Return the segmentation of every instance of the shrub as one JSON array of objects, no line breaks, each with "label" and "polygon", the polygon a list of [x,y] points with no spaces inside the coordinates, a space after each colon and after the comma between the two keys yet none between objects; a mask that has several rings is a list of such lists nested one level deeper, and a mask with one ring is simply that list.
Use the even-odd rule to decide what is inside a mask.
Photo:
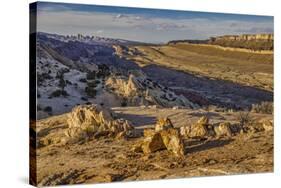
[{"label": "shrub", "polygon": [[253,112],[257,113],[272,114],[273,112],[273,102],[264,101],[264,102],[259,103],[261,104],[253,104],[251,110]]},{"label": "shrub", "polygon": [[122,108],[123,107],[126,107],[127,105],[127,100],[125,99],[123,99],[121,103]]},{"label": "shrub", "polygon": [[88,87],[96,87],[97,86],[95,82],[94,81],[92,82],[87,82]]},{"label": "shrub", "polygon": [[100,80],[95,80],[96,85],[100,83]]},{"label": "shrub", "polygon": [[68,96],[68,93],[64,90],[57,90],[53,92],[52,92],[50,96],[52,98],[53,97],[57,97],[64,96],[64,97]]},{"label": "shrub", "polygon": [[66,81],[66,84],[72,85],[72,82],[68,80],[64,80]]},{"label": "shrub", "polygon": [[48,113],[52,112],[52,107],[48,106],[47,106],[43,109],[45,112],[49,112]]},{"label": "shrub", "polygon": [[64,79],[62,77],[61,79],[60,77],[58,86],[61,88],[62,88],[63,91],[66,85],[66,83]]},{"label": "shrub", "polygon": [[89,80],[95,79],[96,77],[96,72],[95,71],[91,71],[87,73],[86,78]]},{"label": "shrub", "polygon": [[37,81],[38,85],[41,85],[42,84],[44,80],[48,79],[52,79],[52,75],[51,77],[48,73],[44,73],[40,74],[37,74]]},{"label": "shrub", "polygon": [[88,81],[84,78],[80,78],[79,81],[85,83]]},{"label": "shrub", "polygon": [[237,121],[238,119],[239,123],[242,127],[251,123],[252,123],[252,120],[253,122],[251,115],[250,117],[250,112],[248,111],[244,112],[239,112],[238,116],[237,117]]},{"label": "shrub", "polygon": [[81,100],[86,101],[87,101],[89,100],[85,97],[81,97]]},{"label": "shrub", "polygon": [[94,88],[90,87],[86,87],[85,90],[86,94],[91,97],[95,97],[96,95],[96,90]]}]

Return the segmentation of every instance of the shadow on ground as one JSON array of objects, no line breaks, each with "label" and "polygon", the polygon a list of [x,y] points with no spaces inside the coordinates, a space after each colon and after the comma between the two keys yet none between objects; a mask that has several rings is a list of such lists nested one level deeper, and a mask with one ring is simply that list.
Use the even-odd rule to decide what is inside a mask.
[{"label": "shadow on ground", "polygon": [[211,149],[213,148],[222,147],[232,142],[233,140],[234,139],[230,139],[228,140],[215,140],[203,141],[205,140],[197,141],[188,141],[187,143],[188,147],[185,149],[189,151],[186,153],[191,153],[198,152]]},{"label": "shadow on ground", "polygon": [[143,115],[130,114],[120,113],[116,113],[118,117],[126,119],[133,123],[133,126],[136,127],[147,125],[155,124],[157,119],[156,118],[156,117],[149,116]]}]

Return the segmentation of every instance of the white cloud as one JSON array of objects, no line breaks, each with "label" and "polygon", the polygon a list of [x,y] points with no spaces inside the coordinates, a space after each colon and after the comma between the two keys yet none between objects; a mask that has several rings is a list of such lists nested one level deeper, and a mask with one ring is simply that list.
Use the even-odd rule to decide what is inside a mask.
[{"label": "white cloud", "polygon": [[216,19],[218,20],[212,20],[205,18],[179,19],[152,17],[146,17],[142,15],[132,14],[119,14],[95,12],[86,12],[69,10],[59,11],[52,11],[43,9],[38,11],[38,30],[51,33],[64,34],[75,34],[80,33],[90,35],[97,35],[114,38],[119,38],[149,42],[164,42],[177,39],[194,39],[207,38],[216,35],[233,34],[248,33],[269,32],[273,30],[273,22],[263,21],[247,21]]}]

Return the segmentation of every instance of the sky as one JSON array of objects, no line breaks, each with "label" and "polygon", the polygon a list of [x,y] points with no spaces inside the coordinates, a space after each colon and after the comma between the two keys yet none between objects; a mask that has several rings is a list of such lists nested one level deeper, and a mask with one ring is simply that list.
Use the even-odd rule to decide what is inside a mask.
[{"label": "sky", "polygon": [[206,39],[213,36],[218,36],[232,34],[245,34],[268,33],[273,33],[274,27],[272,16],[262,16],[234,14],[212,13],[188,11],[184,11],[153,9],[119,7],[90,5],[56,3],[40,2],[37,5],[37,31],[65,35],[75,35],[79,33],[85,35],[106,37],[146,42],[159,43],[167,42],[171,40],[196,39]]}]

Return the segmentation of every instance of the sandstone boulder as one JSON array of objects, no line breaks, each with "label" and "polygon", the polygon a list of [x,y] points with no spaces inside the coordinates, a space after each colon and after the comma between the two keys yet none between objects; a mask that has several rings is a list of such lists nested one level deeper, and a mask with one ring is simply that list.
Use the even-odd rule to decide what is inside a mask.
[{"label": "sandstone boulder", "polygon": [[216,125],[214,125],[214,131],[216,136],[227,136],[231,137],[232,135],[231,129],[230,128],[231,124],[228,122],[223,122],[221,123],[220,123]]},{"label": "sandstone boulder", "polygon": [[102,107],[98,105],[79,105],[81,106],[74,107],[72,111],[68,115],[67,121],[68,127],[65,133],[67,137],[89,137],[100,132],[106,132],[112,135],[116,135],[121,132],[126,132],[133,129],[130,123],[126,120],[122,119],[118,119],[114,120],[112,116],[112,112],[108,109]]},{"label": "sandstone boulder", "polygon": [[206,116],[202,116],[197,122],[197,124],[204,125],[205,125],[205,126],[209,124],[209,118]]},{"label": "sandstone boulder", "polygon": [[207,127],[209,122],[209,119],[205,116],[204,116],[200,118],[196,123],[189,126],[185,126],[180,128],[180,134],[183,136],[192,138],[195,137],[201,137],[208,136],[209,134]]},{"label": "sandstone boulder", "polygon": [[269,120],[265,121],[264,120],[262,124],[265,131],[272,131],[273,129],[273,122]]},{"label": "sandstone boulder", "polygon": [[155,129],[146,128],[148,129],[144,129],[143,133],[144,137],[149,137],[154,135],[155,133]]},{"label": "sandstone boulder", "polygon": [[153,152],[158,151],[162,149],[165,149],[165,146],[161,137],[161,134],[160,133],[156,133],[152,135],[145,138],[144,139],[142,144],[141,147],[144,154],[153,153]]},{"label": "sandstone boulder", "polygon": [[158,119],[158,120],[155,126],[155,131],[159,131],[168,129],[173,128],[174,128],[174,127],[170,119],[168,118],[162,118]]},{"label": "sandstone boulder", "polygon": [[164,144],[167,149],[167,150],[171,152],[177,156],[184,156],[184,147],[183,140],[181,138],[180,134],[178,130],[173,128],[168,129],[164,130],[163,130],[160,132],[162,140]]},{"label": "sandstone boulder", "polygon": [[158,120],[157,125],[156,123],[155,129],[145,129],[144,132],[144,139],[133,147],[133,151],[138,152],[142,152],[145,154],[153,153],[153,152],[161,150],[166,149],[170,152],[180,157],[184,156],[184,146],[183,141],[180,135],[179,130],[174,128],[171,121],[167,118],[163,118],[165,119]]}]

